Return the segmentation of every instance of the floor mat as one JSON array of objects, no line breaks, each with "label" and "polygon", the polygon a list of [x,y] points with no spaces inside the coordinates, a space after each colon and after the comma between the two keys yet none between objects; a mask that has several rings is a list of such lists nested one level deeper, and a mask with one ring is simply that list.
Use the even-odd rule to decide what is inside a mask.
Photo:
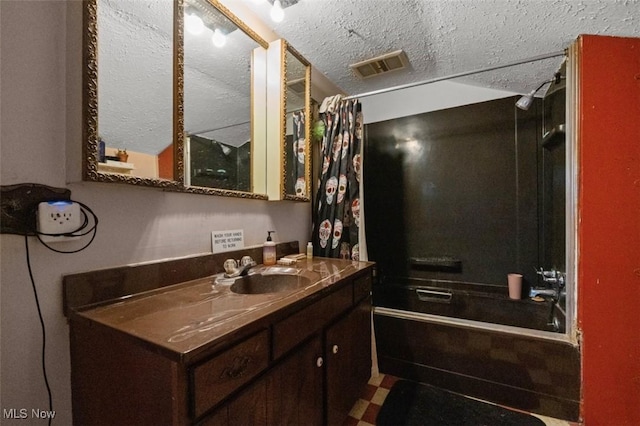
[{"label": "floor mat", "polygon": [[432,386],[405,380],[400,380],[393,385],[378,414],[376,422],[377,426],[477,426],[545,426],[544,422],[536,417],[454,394]]}]

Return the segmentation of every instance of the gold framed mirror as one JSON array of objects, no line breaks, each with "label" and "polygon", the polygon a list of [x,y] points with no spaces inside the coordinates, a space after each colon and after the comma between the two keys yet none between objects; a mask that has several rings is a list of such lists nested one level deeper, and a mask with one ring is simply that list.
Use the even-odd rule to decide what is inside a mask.
[{"label": "gold framed mirror", "polygon": [[270,107],[268,111],[268,149],[267,156],[270,168],[267,187],[270,200],[310,201],[311,163],[309,136],[311,129],[311,64],[282,38],[270,43],[268,53],[269,68],[268,73],[268,103]]},{"label": "gold framed mirror", "polygon": [[310,201],[311,163],[310,149],[311,115],[311,65],[295,49],[285,42],[283,91],[284,95],[284,133],[282,137],[283,149],[283,164],[282,168],[283,190],[283,198],[287,200],[302,201]]},{"label": "gold framed mirror", "polygon": [[185,186],[189,191],[241,197],[266,198],[263,175],[267,165],[261,148],[266,142],[265,125],[253,125],[264,121],[260,116],[266,102],[266,92],[260,78],[267,70],[263,64],[268,44],[216,0],[184,0],[185,9],[184,56]]},{"label": "gold framed mirror", "polygon": [[[182,186],[183,163],[182,126],[182,114],[183,84],[181,39],[182,35],[181,0],[157,0],[142,2],[106,0],[84,0],[84,111],[83,180],[114,182],[179,190]],[[140,66],[140,61],[144,61],[145,66]]]},{"label": "gold framed mirror", "polygon": [[[265,146],[246,148],[246,156],[256,153],[249,166],[251,178],[259,182],[236,187],[194,184],[185,173],[194,170],[185,155],[185,130],[198,135],[204,130],[232,127],[228,119],[222,119],[231,114],[244,123],[243,138],[255,142],[254,134],[267,126],[256,107],[266,108],[266,100],[252,100],[253,93],[265,93],[266,89],[255,89],[255,81],[261,82],[264,78],[253,78],[254,59],[252,49],[266,51],[267,43],[216,0],[84,0],[84,5],[83,180],[124,183],[187,192],[250,198],[266,199],[263,181],[266,171]],[[197,8],[209,17],[205,21],[217,20],[226,24],[227,31],[235,33],[230,38],[244,38],[243,49],[236,49],[237,57],[219,56],[217,61],[207,54],[208,66],[198,61],[197,44],[191,36],[185,34],[185,14]],[[217,94],[212,94],[212,89],[195,96],[189,95],[199,90],[194,74],[203,71],[202,66],[217,85]],[[205,124],[197,120],[199,106],[211,120]],[[221,169],[215,164],[210,164],[204,174]],[[224,64],[227,68],[218,72],[212,66]],[[259,136],[259,144],[266,144],[266,137]],[[236,67],[236,72],[228,72],[229,64]],[[239,45],[230,42],[231,51]],[[216,49],[209,38],[210,50]],[[237,104],[230,103],[231,98],[237,100]],[[234,93],[242,93],[242,100]],[[258,57],[258,63],[266,62]]]}]

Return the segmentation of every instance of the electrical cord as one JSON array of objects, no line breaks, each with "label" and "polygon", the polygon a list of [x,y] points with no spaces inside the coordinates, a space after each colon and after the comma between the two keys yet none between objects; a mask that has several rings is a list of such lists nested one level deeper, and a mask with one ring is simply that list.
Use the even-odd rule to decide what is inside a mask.
[{"label": "electrical cord", "polygon": [[[97,233],[98,218],[92,210],[85,204],[71,200],[81,206],[81,212],[83,216],[83,222],[76,230],[67,233],[53,234],[43,233],[34,228],[33,232],[41,243],[50,250],[59,253],[67,254],[76,253],[85,249],[93,242]],[[52,391],[51,390],[46,369],[46,330],[32,269],[31,264],[28,238],[29,234],[25,233],[25,240],[26,259],[29,276],[32,286],[38,314],[42,332],[42,368],[45,384],[47,389],[49,406],[49,419],[48,424],[50,426],[54,416]],[[40,235],[55,236],[78,237],[87,235],[93,233],[89,242],[79,249],[68,251],[64,251],[56,249],[48,245],[41,239]],[[85,230],[90,224],[89,213],[93,220],[93,224],[86,232]]]},{"label": "electrical cord", "polygon": [[46,334],[45,325],[41,309],[31,266],[29,248],[28,237],[25,233],[25,244],[27,265],[35,300],[39,318],[42,331],[42,368],[45,384],[47,389],[49,405],[49,424],[50,426],[53,416],[53,411],[52,392],[48,380],[45,357],[46,351]]}]

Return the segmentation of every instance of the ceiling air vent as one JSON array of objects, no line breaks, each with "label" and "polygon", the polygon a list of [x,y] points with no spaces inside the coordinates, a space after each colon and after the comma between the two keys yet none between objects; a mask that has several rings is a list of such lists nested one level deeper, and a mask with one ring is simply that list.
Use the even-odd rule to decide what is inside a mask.
[{"label": "ceiling air vent", "polygon": [[360,78],[364,79],[405,68],[408,64],[408,59],[403,50],[399,50],[374,58],[350,65],[350,67]]}]

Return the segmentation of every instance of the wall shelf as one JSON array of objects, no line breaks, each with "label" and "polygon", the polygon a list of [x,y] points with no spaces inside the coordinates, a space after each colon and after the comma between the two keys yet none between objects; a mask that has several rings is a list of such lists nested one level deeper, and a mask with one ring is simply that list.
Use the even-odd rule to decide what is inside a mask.
[{"label": "wall shelf", "polygon": [[127,174],[134,170],[135,168],[133,163],[123,162],[111,160],[106,160],[106,162],[98,162],[98,170],[104,172],[109,172],[122,173]]}]

